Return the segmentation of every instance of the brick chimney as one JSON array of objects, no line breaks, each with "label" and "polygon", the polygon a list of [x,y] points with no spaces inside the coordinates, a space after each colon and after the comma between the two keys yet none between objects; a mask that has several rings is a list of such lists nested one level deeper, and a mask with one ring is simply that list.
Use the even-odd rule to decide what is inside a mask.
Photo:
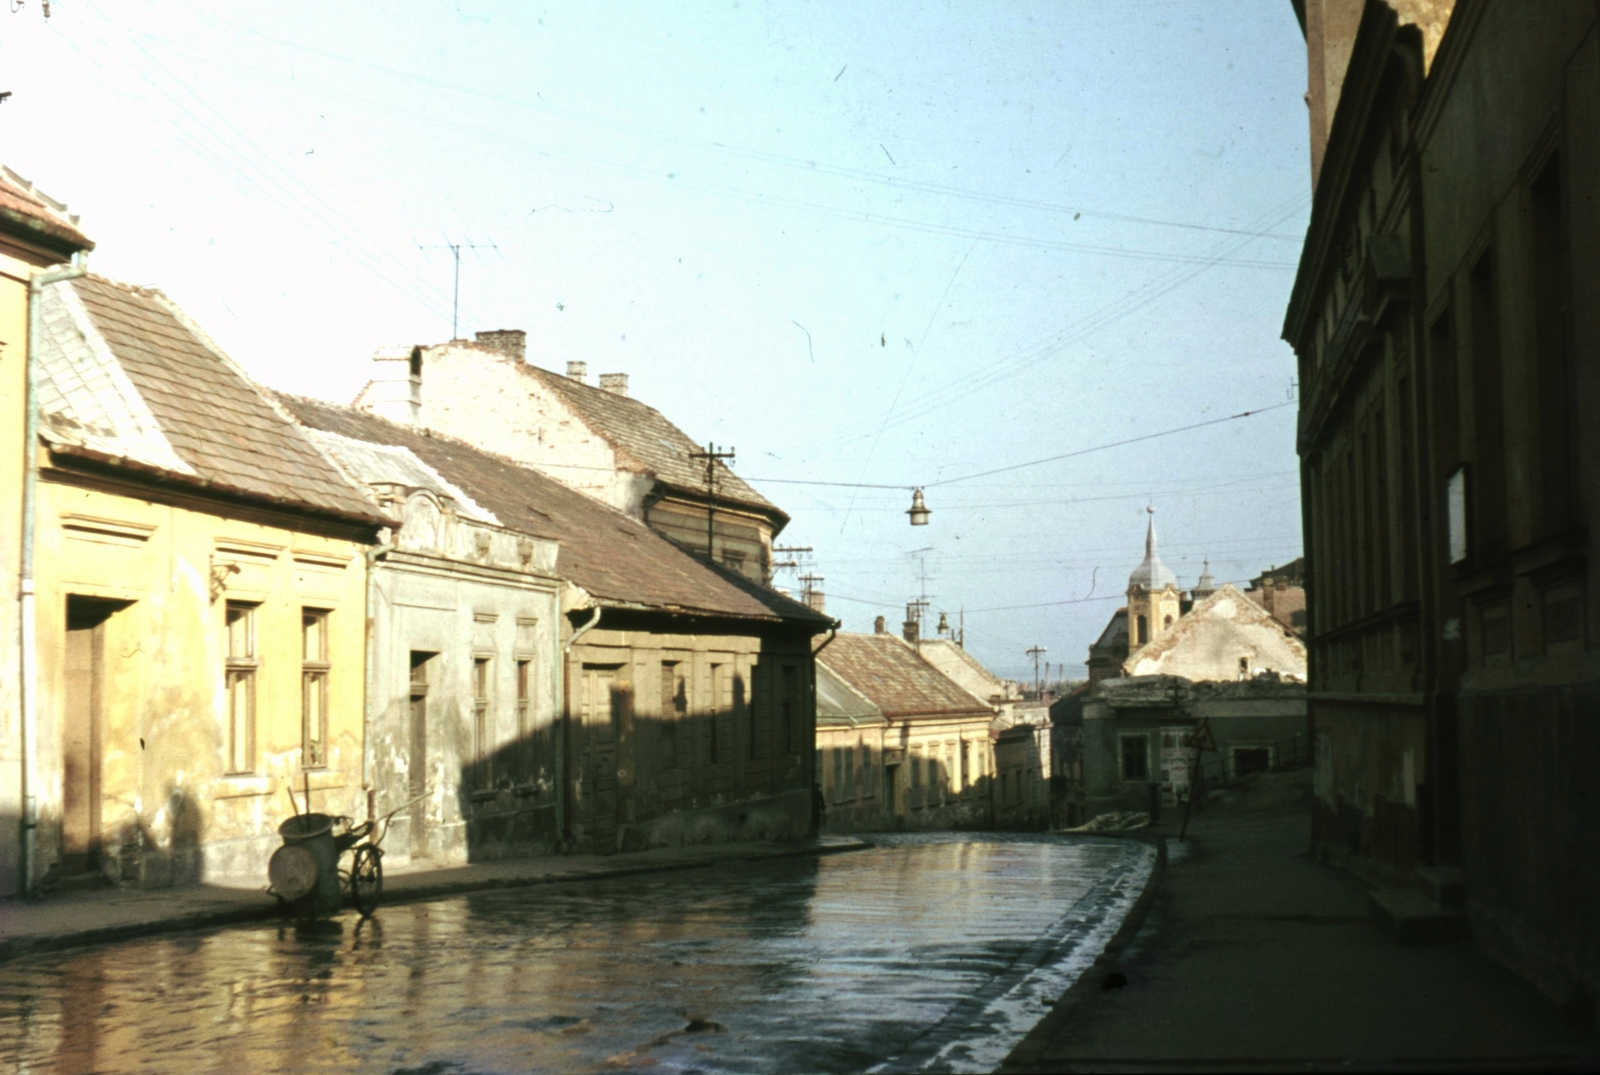
[{"label": "brick chimney", "polygon": [[804,603],[812,610],[820,614],[825,612],[825,605],[824,594],[818,590],[808,590],[803,593]]},{"label": "brick chimney", "polygon": [[920,645],[920,622],[914,614],[915,610],[912,606],[908,606],[907,613],[907,618],[903,623],[903,637],[906,642],[914,646]]},{"label": "brick chimney", "polygon": [[887,634],[886,623],[885,617],[880,615],[875,618],[874,625],[874,634],[881,635]]},{"label": "brick chimney", "polygon": [[584,361],[569,361],[567,364],[566,377],[582,383],[586,383],[587,369],[587,363]]},{"label": "brick chimney", "polygon": [[628,373],[606,373],[599,375],[598,386],[602,389],[624,397],[628,396]]},{"label": "brick chimney", "polygon": [[508,356],[518,362],[526,361],[526,334],[525,330],[509,329],[494,330],[480,331],[475,334],[478,347]]}]

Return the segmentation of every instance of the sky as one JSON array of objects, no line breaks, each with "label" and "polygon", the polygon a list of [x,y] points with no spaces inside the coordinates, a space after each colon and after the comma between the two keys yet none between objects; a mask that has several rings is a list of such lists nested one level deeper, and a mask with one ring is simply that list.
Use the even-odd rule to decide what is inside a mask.
[{"label": "sky", "polygon": [[[996,673],[1033,678],[1032,646],[1074,676],[1126,587],[1153,507],[1164,558],[1189,587],[1207,558],[1216,580],[1242,582],[1301,553],[1291,351],[1278,338],[1310,205],[1304,44],[1288,0],[1051,0],[1035,3],[581,3],[160,4],[120,0],[27,0],[0,24],[0,160],[82,215],[95,272],[163,289],[263,384],[346,403],[365,381],[374,349],[496,328],[525,328],[533,363],[630,374],[630,390],[698,440],[735,449],[734,469],[793,516],[780,541],[814,550],[799,557],[847,630],[868,630],[880,614],[897,630],[909,599],[928,594],[930,632],[942,610]],[[910,488],[924,487],[931,525],[909,526]]]}]

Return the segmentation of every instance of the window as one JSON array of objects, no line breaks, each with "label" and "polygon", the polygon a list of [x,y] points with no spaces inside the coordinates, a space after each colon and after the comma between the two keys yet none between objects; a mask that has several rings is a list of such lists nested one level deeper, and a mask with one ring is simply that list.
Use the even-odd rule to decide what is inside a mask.
[{"label": "window", "polygon": [[516,695],[517,751],[523,778],[531,778],[537,774],[533,746],[533,732],[530,709],[532,681],[532,660],[519,658],[516,662]]},{"label": "window", "polygon": [[1467,469],[1464,464],[1449,475],[1446,485],[1446,503],[1449,562],[1453,565],[1463,563],[1468,557],[1470,550],[1468,535],[1468,492]]},{"label": "window", "polygon": [[781,670],[782,690],[780,705],[780,714],[782,730],[787,751],[792,754],[796,752],[795,701],[796,675],[795,667],[791,665],[784,665]]},{"label": "window", "polygon": [[490,659],[486,657],[474,658],[472,671],[474,760],[477,773],[477,783],[481,788],[492,785],[492,777],[490,757],[491,716],[490,703]]},{"label": "window", "polygon": [[853,799],[857,797],[855,765],[855,749],[853,745],[844,748],[844,786],[846,799]]},{"label": "window", "polygon": [[684,734],[683,727],[687,712],[686,683],[679,662],[663,661],[660,667],[660,702],[658,712],[662,730],[663,756],[668,767],[681,767],[687,760],[680,753],[679,736]]},{"label": "window", "polygon": [[1146,616],[1141,614],[1136,617],[1136,645],[1145,645],[1148,641],[1148,621]]},{"label": "window", "polygon": [[1163,625],[1164,629],[1170,629],[1173,623],[1173,617],[1167,614],[1164,618]]},{"label": "window", "polygon": [[303,608],[302,616],[302,767],[307,768],[321,768],[327,765],[328,712],[328,629],[329,613]]},{"label": "window", "polygon": [[248,773],[254,771],[256,747],[256,678],[259,667],[256,645],[256,606],[227,601],[225,615],[227,635],[227,655],[225,665],[227,724],[226,746],[228,771],[232,773]]},{"label": "window", "polygon": [[1120,737],[1122,775],[1124,780],[1146,780],[1149,774],[1148,737],[1143,735],[1125,735]]},{"label": "window", "polygon": [[1238,671],[1240,679],[1246,679],[1250,678],[1250,666],[1248,656],[1241,656],[1238,660]]},{"label": "window", "polygon": [[722,682],[726,675],[726,668],[719,664],[710,665],[710,720],[707,720],[707,728],[710,728],[710,763],[717,766],[717,761],[722,760],[722,742],[718,742],[718,733],[723,730],[717,727],[722,721]]},{"label": "window", "polygon": [[722,552],[722,563],[731,570],[743,574],[746,556],[741,552],[725,549]]}]

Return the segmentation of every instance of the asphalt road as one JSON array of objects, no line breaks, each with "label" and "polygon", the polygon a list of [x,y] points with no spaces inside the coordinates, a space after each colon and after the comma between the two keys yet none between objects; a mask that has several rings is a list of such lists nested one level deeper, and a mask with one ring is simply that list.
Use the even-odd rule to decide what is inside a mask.
[{"label": "asphalt road", "polygon": [[503,1072],[644,1069],[717,1072],[991,1070],[1098,953],[1144,885],[1155,856],[1148,844],[1100,838],[951,834],[881,838],[882,845],[864,852],[501,891],[385,908],[370,922],[345,917],[311,927],[263,926],[159,937],[112,946],[22,958],[0,968],[0,1065],[9,1070],[79,1072]]}]

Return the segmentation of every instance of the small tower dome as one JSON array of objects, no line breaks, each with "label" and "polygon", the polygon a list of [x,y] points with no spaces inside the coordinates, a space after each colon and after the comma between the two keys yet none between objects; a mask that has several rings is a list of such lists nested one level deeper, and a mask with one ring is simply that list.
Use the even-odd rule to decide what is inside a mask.
[{"label": "small tower dome", "polygon": [[1129,577],[1129,590],[1140,589],[1151,591],[1162,589],[1169,586],[1177,587],[1177,577],[1161,560],[1157,551],[1157,543],[1153,520],[1154,509],[1150,507],[1146,509],[1150,516],[1147,527],[1145,558]]}]

